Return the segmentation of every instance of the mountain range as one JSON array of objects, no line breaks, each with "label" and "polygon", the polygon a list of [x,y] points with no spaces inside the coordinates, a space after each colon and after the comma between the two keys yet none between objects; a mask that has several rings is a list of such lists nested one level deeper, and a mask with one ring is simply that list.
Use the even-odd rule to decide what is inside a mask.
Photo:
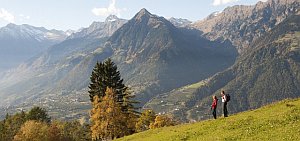
[{"label": "mountain range", "polygon": [[[51,116],[64,119],[85,117],[90,106],[88,94],[87,95],[90,74],[96,62],[111,58],[117,65],[126,85],[130,87],[136,96],[136,98],[144,108],[152,108],[159,113],[170,113],[180,120],[187,121],[203,119],[209,117],[206,115],[212,95],[219,95],[219,91],[224,89],[232,95],[232,100],[229,106],[232,113],[259,107],[268,103],[290,97],[298,97],[298,80],[299,56],[298,52],[299,42],[298,24],[300,3],[296,0],[270,0],[266,2],[260,2],[253,6],[235,6],[227,8],[222,12],[214,13],[203,20],[193,23],[187,20],[172,18],[168,20],[163,17],[152,14],[145,9],[141,9],[133,18],[127,21],[114,16],[109,16],[105,22],[94,22],[90,26],[70,35],[63,40],[48,47],[38,55],[21,64],[16,68],[4,74],[0,79],[0,96],[1,100],[0,109],[1,113],[12,112],[21,109],[28,109],[34,105],[47,107]],[[270,86],[269,82],[273,82]]]},{"label": "mountain range", "polygon": [[[189,84],[205,78],[232,65],[237,55],[235,48],[228,42],[222,42],[210,41],[200,36],[199,31],[190,29],[181,29],[176,27],[166,19],[149,13],[146,9],[143,9],[127,22],[125,20],[108,20],[104,23],[97,24],[115,24],[107,26],[99,26],[105,30],[109,27],[114,27],[119,28],[110,36],[102,36],[101,28],[96,30],[101,36],[95,36],[95,32],[88,32],[91,28],[95,28],[96,23],[93,23],[88,29],[84,29],[70,36],[64,41],[51,47],[40,56],[31,60],[21,65],[12,73],[7,74],[0,82],[2,87],[0,97],[3,99],[2,106],[12,106],[24,101],[22,107],[26,107],[24,103],[31,105],[37,101],[46,101],[54,96],[63,97],[67,99],[73,96],[83,100],[87,99],[87,95],[78,95],[77,91],[85,91],[89,82],[89,76],[96,62],[101,61],[110,57],[118,66],[125,81],[134,91],[140,101],[144,103],[159,93],[168,91],[177,87]],[[120,22],[126,22],[121,26]],[[182,81],[174,81],[180,79]]]},{"label": "mountain range", "polygon": [[62,41],[67,37],[68,32],[61,31],[57,30],[49,30],[42,27],[36,27],[29,25],[23,24],[25,25],[16,25],[11,23],[4,27],[0,28],[0,54],[1,58],[0,63],[0,71],[8,70],[14,67],[17,67],[20,63],[24,62],[28,59],[44,51],[49,47]]},{"label": "mountain range", "polygon": [[192,23],[192,21],[187,20],[189,19],[176,18],[172,17],[169,19],[167,20],[170,21],[174,26],[179,27],[187,27],[191,25]]},{"label": "mountain range", "polygon": [[240,5],[229,7],[225,9],[221,12],[214,13],[203,20],[194,23],[192,26],[202,31],[203,31],[203,35],[211,40],[230,40],[237,48],[240,53],[246,48],[250,46],[252,42],[269,31],[285,19],[290,15],[297,13],[299,10],[299,1],[295,0],[268,0],[267,2],[263,2],[259,1],[256,5],[252,5],[248,6]]},{"label": "mountain range", "polygon": [[[300,96],[300,76],[300,57],[300,13],[290,16],[259,38],[253,42],[250,46],[251,49],[244,52],[239,56],[234,65],[222,72],[218,73],[206,80],[168,92],[153,99],[146,106],[154,109],[160,112],[170,112],[181,118],[181,120],[198,120],[207,118],[210,116],[209,112],[211,101],[211,97],[214,95],[220,97],[220,91],[223,90],[231,95],[231,100],[229,104],[230,113],[234,113],[251,109],[254,109],[273,102],[287,98],[295,98]],[[218,112],[222,113],[220,109]]]}]

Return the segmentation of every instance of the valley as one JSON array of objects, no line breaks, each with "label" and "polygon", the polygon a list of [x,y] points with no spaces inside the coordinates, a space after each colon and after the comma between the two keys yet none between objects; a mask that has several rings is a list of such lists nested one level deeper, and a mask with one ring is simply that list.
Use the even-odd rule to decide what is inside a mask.
[{"label": "valley", "polygon": [[[0,29],[4,35],[0,37],[1,43],[6,44],[16,42],[15,40],[7,40],[3,37],[10,37],[3,31],[15,29],[31,29],[38,32],[25,31],[31,33],[39,33],[34,35],[20,35],[26,39],[16,39],[25,45],[29,44],[27,51],[33,50],[29,54],[25,53],[16,56],[26,56],[23,62],[17,60],[13,66],[0,70],[0,119],[4,118],[6,114],[29,109],[33,106],[46,107],[52,117],[56,119],[68,120],[84,118],[88,120],[88,112],[91,106],[88,100],[88,90],[89,78],[93,68],[97,61],[103,61],[110,57],[116,64],[126,85],[130,87],[136,96],[136,100],[140,101],[139,107],[154,109],[158,113],[165,113],[174,115],[177,119],[186,122],[202,120],[209,118],[210,99],[213,94],[219,96],[220,90],[226,90],[234,97],[229,106],[232,113],[258,108],[262,106],[282,99],[299,97],[299,1],[295,0],[271,0],[266,2],[262,2],[249,6],[234,6],[226,8],[222,12],[214,13],[206,18],[195,22],[180,18],[173,18],[167,19],[161,16],[153,14],[144,8],[135,14],[131,19],[127,20],[111,15],[103,22],[94,22],[88,27],[71,33],[55,30],[48,30],[27,25],[8,25]],[[1,45],[1,51],[8,55],[8,49]],[[3,66],[7,63],[12,64],[5,59],[1,59]],[[44,34],[51,35],[51,38],[42,38]],[[20,50],[19,45],[11,50]],[[3,71],[12,67],[9,71]]]}]

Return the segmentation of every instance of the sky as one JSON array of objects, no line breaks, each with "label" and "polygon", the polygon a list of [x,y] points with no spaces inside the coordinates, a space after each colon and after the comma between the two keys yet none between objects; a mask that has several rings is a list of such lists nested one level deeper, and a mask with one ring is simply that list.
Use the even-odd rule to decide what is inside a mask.
[{"label": "sky", "polygon": [[68,30],[69,29],[76,30],[83,27],[87,27],[94,21],[105,21],[106,17],[112,14],[124,19],[131,19],[141,8],[146,8],[150,13],[167,18],[174,17],[187,19],[193,21],[197,21],[202,19],[214,12],[224,10],[226,7],[236,5],[253,5],[259,1],[267,1],[265,0],[0,0],[0,27],[6,26],[9,23],[13,23],[18,25],[27,24],[39,27],[44,27],[48,29]]}]

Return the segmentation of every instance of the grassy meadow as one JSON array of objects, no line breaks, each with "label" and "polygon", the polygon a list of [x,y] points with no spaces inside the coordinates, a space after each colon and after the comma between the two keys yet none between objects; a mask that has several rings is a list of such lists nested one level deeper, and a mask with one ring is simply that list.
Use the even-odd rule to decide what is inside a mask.
[{"label": "grassy meadow", "polygon": [[276,141],[289,140],[287,141],[296,140],[300,140],[300,99],[288,99],[280,102],[271,104],[258,109],[244,112],[233,115],[231,115],[227,118],[220,117],[216,120],[210,119],[212,120],[201,121],[196,123],[184,124],[181,125],[150,130],[122,138],[121,138],[116,141],[188,141],[186,140],[195,141],[210,141],[223,140],[227,141],[236,140],[269,140]]}]

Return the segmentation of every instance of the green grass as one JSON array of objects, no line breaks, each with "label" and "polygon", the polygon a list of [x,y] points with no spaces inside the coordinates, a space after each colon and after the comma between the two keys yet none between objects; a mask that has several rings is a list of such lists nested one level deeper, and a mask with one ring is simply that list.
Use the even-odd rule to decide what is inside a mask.
[{"label": "green grass", "polygon": [[278,43],[282,43],[290,41],[291,43],[291,51],[298,51],[300,49],[299,45],[300,33],[299,31],[295,32],[286,34],[282,37],[280,38],[276,41],[274,42]]},{"label": "green grass", "polygon": [[256,110],[248,111],[240,113],[235,115],[231,115],[227,118],[221,118],[221,117],[216,120],[208,120],[195,123],[178,125],[179,126],[168,127],[151,130],[139,133],[119,139],[117,141],[184,141],[188,140],[195,141],[209,141],[222,140],[226,141],[237,140],[269,140],[276,141],[289,140],[287,141],[296,140],[300,140],[300,98],[295,100],[286,100],[263,107]]},{"label": "green grass", "polygon": [[207,83],[204,81],[200,81],[200,82],[185,86],[174,90],[165,94],[162,95],[164,96],[157,97],[151,100],[146,106],[147,107],[154,109],[155,111],[162,112],[168,111],[168,112],[172,111],[177,108],[181,108],[184,107],[184,103],[185,103],[192,98],[194,92],[200,87],[205,85]]},{"label": "green grass", "polygon": [[201,82],[196,83],[183,87],[185,89],[196,89],[200,87],[201,86],[205,85],[206,83],[203,81],[199,81]]}]

